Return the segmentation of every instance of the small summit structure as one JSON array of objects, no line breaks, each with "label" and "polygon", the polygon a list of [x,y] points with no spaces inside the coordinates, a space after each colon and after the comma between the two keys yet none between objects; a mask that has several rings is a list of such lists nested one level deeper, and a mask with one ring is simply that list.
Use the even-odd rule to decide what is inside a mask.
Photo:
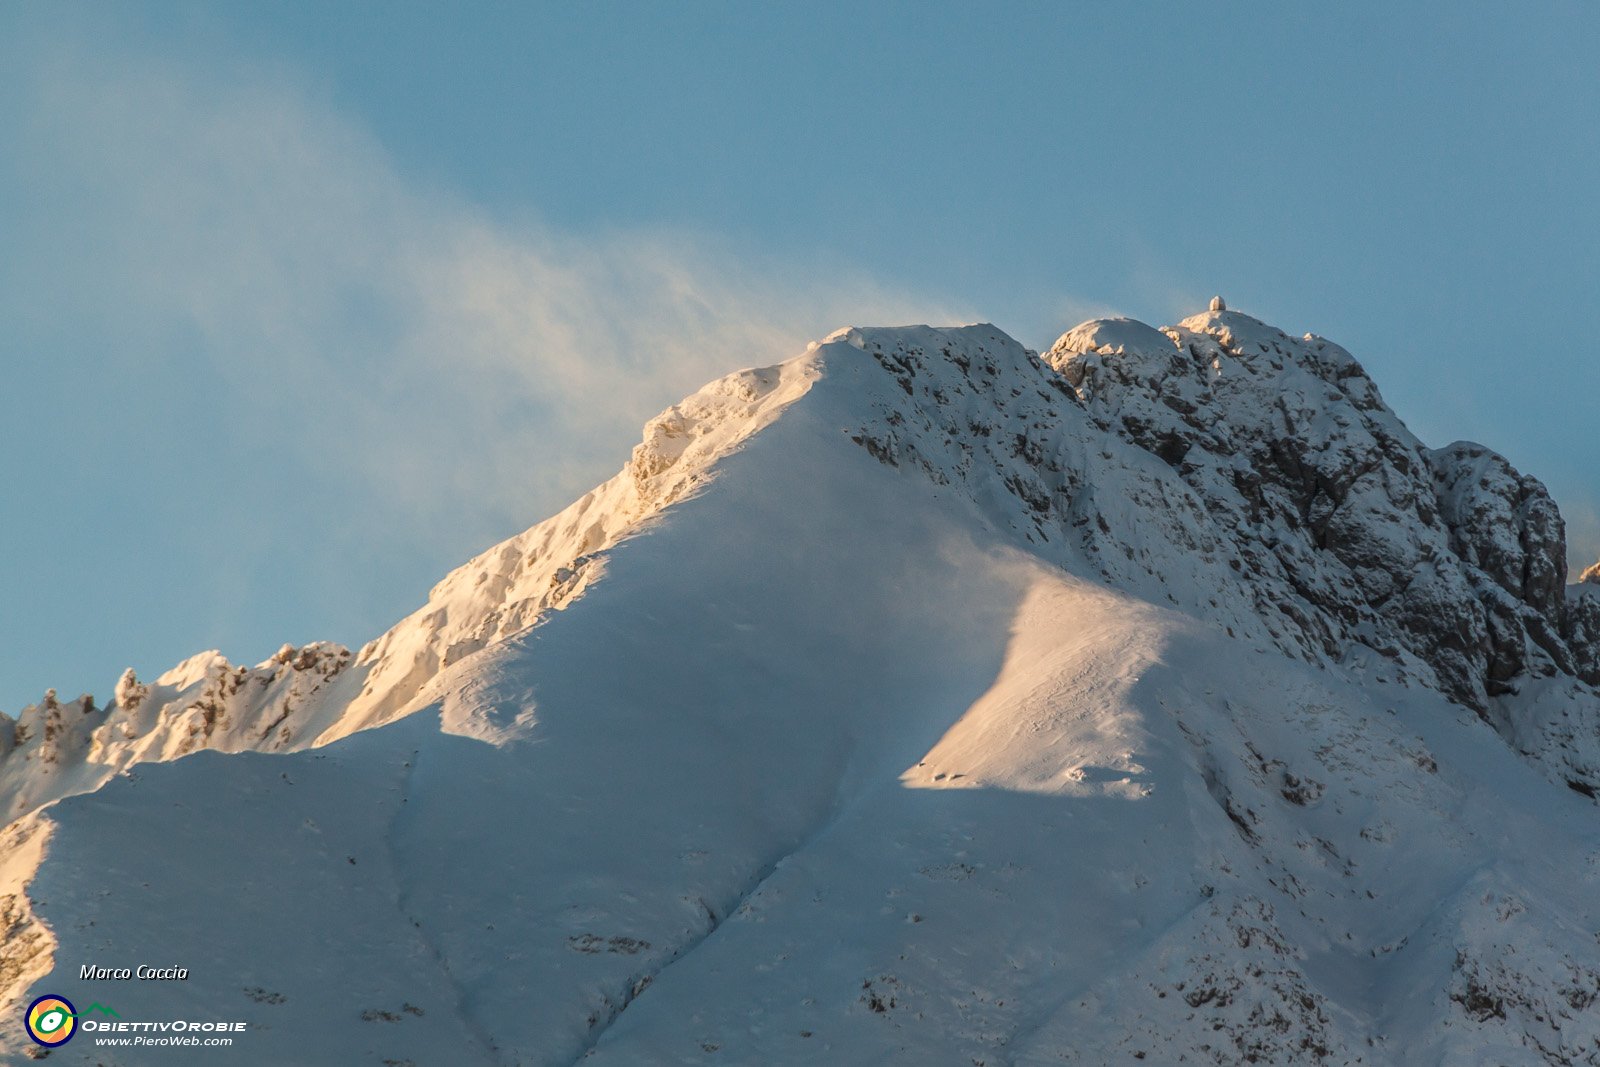
[{"label": "small summit structure", "polygon": [[1212,312],[1219,312],[1226,311],[1227,307],[1225,301],[1220,295],[1212,297],[1208,308]]}]

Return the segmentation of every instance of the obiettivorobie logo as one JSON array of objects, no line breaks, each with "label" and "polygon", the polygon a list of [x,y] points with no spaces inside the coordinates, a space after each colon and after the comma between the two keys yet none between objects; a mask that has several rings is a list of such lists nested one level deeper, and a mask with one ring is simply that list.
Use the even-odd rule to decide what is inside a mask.
[{"label": "obiettivorobie logo", "polygon": [[[152,1046],[231,1046],[234,1042],[234,1037],[218,1035],[245,1032],[250,1024],[243,1021],[200,1021],[179,1018],[162,1021],[126,1021],[116,1010],[96,1002],[80,1013],[66,997],[56,994],[45,994],[34,1000],[24,1012],[25,1029],[33,1042],[50,1050],[65,1044],[80,1032],[91,1034],[95,1045]],[[105,1018],[89,1018],[97,1013]]]},{"label": "obiettivorobie logo", "polygon": [[[54,1048],[63,1045],[77,1033],[80,1015],[69,1000],[59,995],[46,994],[34,1000],[25,1011],[25,1027],[30,1038],[36,1043],[47,1048]],[[81,1014],[85,1016],[97,1012],[103,1013],[113,1018],[121,1018],[116,1011],[96,1002]]]}]

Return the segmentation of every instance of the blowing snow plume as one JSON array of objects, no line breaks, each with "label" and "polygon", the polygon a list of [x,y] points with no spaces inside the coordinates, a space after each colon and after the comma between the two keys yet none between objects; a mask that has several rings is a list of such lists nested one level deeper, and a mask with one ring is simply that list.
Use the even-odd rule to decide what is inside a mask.
[{"label": "blowing snow plume", "polygon": [[[65,514],[113,514],[121,552],[72,551],[71,539],[20,532],[18,554],[37,553],[42,574],[14,578],[40,602],[38,622],[0,649],[0,709],[14,711],[63,676],[53,632],[73,634],[75,664],[102,696],[126,661],[157,668],[201,647],[222,647],[262,659],[286,639],[363,639],[409,607],[441,570],[570,501],[616,468],[646,418],[713,376],[799,348],[849,314],[912,321],[961,313],[819,255],[800,258],[735,247],[704,233],[670,229],[582,231],[487,208],[418,180],[376,135],[338,111],[328,87],[279,69],[129,55],[125,47],[0,44],[0,96],[18,101],[4,118],[10,148],[0,170],[20,191],[0,212],[12,256],[0,257],[0,309],[23,369],[13,426],[32,425],[42,409],[70,413],[70,433],[17,432],[7,440],[17,471],[75,469],[81,474],[33,489],[19,477],[16,496]],[[78,611],[70,592],[108,589],[91,614]],[[168,625],[143,625],[153,611]]]}]

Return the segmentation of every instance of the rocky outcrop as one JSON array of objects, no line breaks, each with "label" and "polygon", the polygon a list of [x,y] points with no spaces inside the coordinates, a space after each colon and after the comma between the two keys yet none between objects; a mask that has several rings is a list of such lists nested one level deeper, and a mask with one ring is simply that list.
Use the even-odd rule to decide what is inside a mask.
[{"label": "rocky outcrop", "polygon": [[[1277,641],[1335,661],[1360,644],[1401,663],[1412,658],[1456,699],[1483,712],[1499,676],[1487,613],[1454,547],[1458,544],[1497,544],[1480,529],[1496,516],[1462,505],[1463,534],[1453,535],[1431,454],[1392,413],[1361,365],[1341,347],[1314,336],[1296,339],[1239,312],[1213,311],[1161,332],[1122,320],[1084,324],[1063,336],[1045,357],[1079,392],[1087,406],[1134,443],[1169,462],[1183,482],[1204,500],[1207,514],[1237,551],[1239,578],[1266,591],[1272,613],[1286,620]],[[1524,554],[1485,562],[1507,569],[1506,582],[1548,608],[1551,591],[1540,567],[1531,581],[1508,570],[1525,562]]]},{"label": "rocky outcrop", "polygon": [[1484,688],[1492,696],[1515,691],[1516,679],[1523,676],[1548,677],[1557,673],[1573,673],[1576,661],[1563,638],[1566,575],[1564,523],[1555,504],[1538,480],[1519,474],[1504,458],[1479,445],[1459,442],[1429,454],[1436,478],[1441,516],[1450,532],[1450,544],[1484,610]]},{"label": "rocky outcrop", "polygon": [[1574,672],[1585,681],[1592,685],[1600,686],[1600,563],[1585,571],[1578,584],[1568,588],[1564,635],[1574,655]]},{"label": "rocky outcrop", "polygon": [[1429,451],[1396,419],[1359,363],[1340,347],[1312,335],[1298,340],[1240,313],[1213,311],[1161,333],[1123,319],[1089,323],[1065,334],[1046,357],[1079,391],[1091,411],[1101,412],[1132,441],[1171,463],[1186,483],[1204,496],[1211,514],[1230,520],[1248,580],[1287,584],[1302,604],[1301,628],[1313,643],[1366,644],[1381,651],[1399,644],[1429,665],[1448,694],[1478,711],[1515,688],[1517,678],[1576,672],[1579,663],[1567,641],[1564,528],[1558,509],[1541,484],[1486,448],[1464,442]]},{"label": "rocky outcrop", "polygon": [[350,672],[352,653],[338,645],[320,642],[297,648],[288,645],[256,667],[236,666],[216,651],[198,654],[146,685],[130,669],[123,674],[111,702],[101,708],[89,694],[63,703],[51,689],[40,703],[24,709],[15,720],[0,714],[0,815],[12,820],[64,795],[95,788],[107,778],[137,763],[178,758],[196,751],[289,751],[309,746],[325,724],[326,708],[350,700],[362,672]]},{"label": "rocky outcrop", "polygon": [[[1436,688],[1489,721],[1560,780],[1589,782],[1600,765],[1600,704],[1584,683],[1596,682],[1600,602],[1568,594],[1563,520],[1545,488],[1486,447],[1464,442],[1429,450],[1394,414],[1361,364],[1340,346],[1316,336],[1294,338],[1245,314],[1217,308],[1162,330],[1126,318],[1089,321],[1064,334],[1041,359],[991,327],[846,331],[829,340],[863,350],[888,379],[859,389],[872,414],[849,435],[875,458],[957,489],[1036,550],[1067,563],[1073,550],[1087,554],[1108,583],[1176,604],[1244,640],[1263,641],[1309,661]],[[1518,697],[1532,682],[1578,686],[1556,707],[1546,692],[1536,715]]]}]

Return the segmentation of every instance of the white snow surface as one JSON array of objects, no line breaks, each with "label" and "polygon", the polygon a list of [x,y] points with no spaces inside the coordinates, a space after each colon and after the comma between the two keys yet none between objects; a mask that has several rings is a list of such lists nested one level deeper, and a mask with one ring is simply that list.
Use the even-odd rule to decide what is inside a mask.
[{"label": "white snow surface", "polygon": [[[51,696],[0,727],[1,1011],[48,992],[114,1005],[124,1019],[247,1019],[228,1057],[238,1064],[1469,1064],[1600,1064],[1600,586],[1566,586],[1561,518],[1541,486],[1480,445],[1427,449],[1402,425],[1349,352],[1219,308],[1160,331],[1125,318],[1079,325],[1041,358],[991,326],[842,330],[785,364],[729,375],[652,420],[624,471],[558,515],[477,557],[440,582],[424,607],[357,653],[317,643],[245,669],[205,652],[146,685],[128,673],[107,708]],[[170,1063],[173,1049],[100,1048],[80,1033],[51,1063]],[[187,982],[80,982],[80,966],[185,965]],[[29,1047],[19,1028],[2,1029],[0,1053],[22,1062]]]}]

